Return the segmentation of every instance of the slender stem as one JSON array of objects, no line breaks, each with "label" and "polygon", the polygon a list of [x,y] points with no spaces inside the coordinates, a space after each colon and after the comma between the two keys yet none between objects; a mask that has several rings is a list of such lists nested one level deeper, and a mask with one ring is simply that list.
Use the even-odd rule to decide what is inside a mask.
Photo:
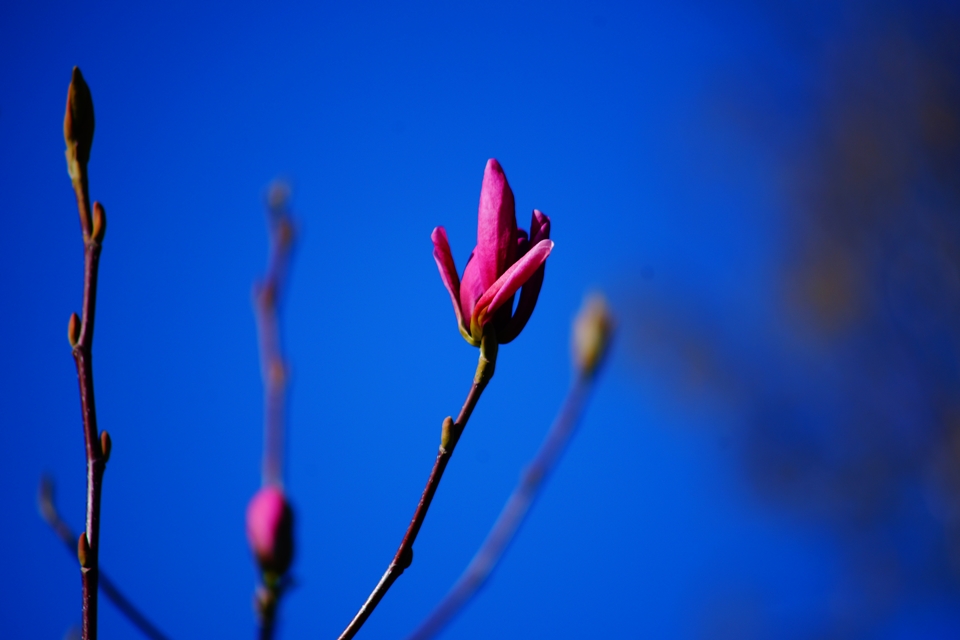
[{"label": "slender stem", "polygon": [[478,591],[488,579],[519,530],[541,489],[546,478],[555,466],[574,433],[582,415],[586,400],[595,376],[581,374],[576,377],[557,417],[533,460],[523,473],[521,478],[480,548],[455,584],[408,640],[427,640],[437,635]]},{"label": "slender stem", "polygon": [[[90,213],[86,167],[81,165],[79,173],[73,181],[81,222],[84,244],[84,282],[82,311],[78,336],[73,346],[73,355],[77,369],[84,433],[87,473],[86,517],[85,532],[88,551],[81,567],[83,593],[82,598],[82,631],[84,640],[95,640],[97,636],[97,608],[100,508],[102,480],[106,462],[97,425],[93,380],[92,353],[99,262],[102,234],[105,223],[105,215],[98,202],[94,206],[94,217]],[[99,225],[93,220],[99,216]]]},{"label": "slender stem", "polygon": [[[284,485],[285,426],[285,411],[288,385],[287,365],[282,349],[280,330],[280,300],[291,262],[295,229],[287,205],[288,187],[279,183],[273,186],[268,197],[268,218],[270,245],[267,270],[263,280],[255,284],[253,304],[257,328],[264,393],[264,448],[262,464],[262,485]],[[271,640],[274,636],[276,613],[287,582],[280,577],[262,576],[262,584],[257,587],[255,603],[258,614],[258,639]]]},{"label": "slender stem", "polygon": [[[152,640],[169,640],[122,592],[115,582],[108,577],[103,571],[99,573],[99,589],[139,631]],[[52,480],[42,477],[38,493],[38,505],[44,519],[60,539],[71,554],[76,553],[77,535],[62,518],[54,503],[54,490]]]},{"label": "slender stem", "polygon": [[353,619],[338,639],[347,640],[354,637],[393,584],[413,561],[413,545],[420,530],[447,465],[481,395],[494,373],[497,351],[496,335],[491,326],[483,335],[479,361],[473,384],[455,422],[448,417],[444,422],[439,450],[429,477],[414,514],[396,554],[378,583]]},{"label": "slender stem", "polygon": [[266,275],[254,288],[254,309],[258,333],[262,376],[264,385],[264,451],[262,467],[262,481],[264,485],[283,484],[283,464],[285,444],[285,405],[287,389],[287,365],[282,351],[279,321],[279,303],[291,261],[293,244],[293,224],[287,208],[285,197],[271,196],[268,214],[270,233],[270,251]]}]

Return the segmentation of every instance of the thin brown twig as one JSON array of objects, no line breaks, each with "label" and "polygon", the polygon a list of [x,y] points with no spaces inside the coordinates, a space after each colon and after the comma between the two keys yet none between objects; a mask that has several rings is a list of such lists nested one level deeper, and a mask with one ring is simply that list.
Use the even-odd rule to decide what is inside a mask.
[{"label": "thin brown twig", "polygon": [[533,460],[523,473],[520,480],[481,546],[455,584],[408,640],[427,640],[437,635],[462,609],[487,581],[516,535],[537,497],[546,477],[554,467],[575,431],[583,412],[586,398],[592,385],[593,376],[578,375],[573,384],[554,423]]},{"label": "thin brown twig", "polygon": [[[99,575],[99,589],[139,631],[152,640],[169,640],[123,593],[113,580],[101,571]],[[52,479],[42,476],[38,490],[38,507],[41,515],[72,555],[76,552],[76,534],[63,519],[56,507],[54,496],[54,485]]]},{"label": "thin brown twig", "polygon": [[[293,251],[295,233],[293,221],[288,208],[289,190],[286,184],[278,182],[271,186],[267,199],[267,210],[270,244],[267,270],[263,279],[254,285],[253,304],[258,333],[262,377],[264,386],[264,448],[262,466],[262,485],[284,485],[285,428],[285,414],[288,385],[288,367],[282,348],[279,316],[281,295],[286,284]],[[277,607],[289,581],[282,579],[266,579],[257,589],[255,600],[259,618],[258,639],[270,640],[274,634]]]},{"label": "thin brown twig", "polygon": [[338,639],[347,640],[354,637],[393,584],[413,562],[413,545],[421,528],[447,465],[481,395],[494,374],[497,352],[497,340],[491,324],[484,333],[481,345],[479,361],[474,381],[456,421],[448,417],[443,423],[440,447],[429,477],[412,519],[392,561],[376,586],[353,619]]},{"label": "thin brown twig", "polygon": [[83,640],[97,640],[97,608],[100,508],[103,473],[109,456],[110,440],[106,432],[100,433],[97,426],[93,379],[92,353],[99,259],[106,226],[106,215],[103,207],[95,201],[91,212],[87,169],[94,128],[93,104],[89,89],[78,68],[74,67],[68,94],[64,124],[67,164],[77,202],[84,245],[84,283],[81,316],[71,315],[68,332],[77,371],[84,433],[87,473],[86,522],[77,547],[82,579],[82,626]]},{"label": "thin brown twig", "polygon": [[558,414],[534,458],[521,476],[520,480],[483,543],[455,584],[408,640],[427,640],[437,635],[469,601],[488,580],[518,532],[542,488],[549,473],[556,467],[563,452],[573,437],[585,409],[587,399],[608,352],[615,323],[605,297],[596,292],[587,296],[573,325],[572,337],[575,377]]}]

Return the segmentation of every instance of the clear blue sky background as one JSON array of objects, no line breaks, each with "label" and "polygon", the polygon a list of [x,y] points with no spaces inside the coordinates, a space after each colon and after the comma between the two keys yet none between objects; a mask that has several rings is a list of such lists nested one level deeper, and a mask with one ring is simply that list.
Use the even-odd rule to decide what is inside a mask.
[{"label": "clear blue sky background", "polygon": [[[285,314],[285,338],[294,369],[287,485],[297,510],[296,588],[282,604],[281,638],[335,638],[373,587],[395,550],[430,469],[443,417],[458,410],[473,374],[477,352],[462,341],[431,255],[430,230],[445,224],[460,268],[474,243],[480,181],[487,157],[499,158],[514,189],[522,227],[534,206],[551,215],[556,246],[536,313],[520,338],[502,349],[496,377],[471,422],[416,546],[416,560],[371,618],[361,637],[398,639],[413,629],[465,566],[549,425],[569,383],[568,326],[586,290],[603,287],[624,314],[642,287],[683,288],[742,309],[740,322],[760,324],[779,234],[776,170],[760,147],[740,140],[711,118],[707,96],[732,66],[758,58],[782,80],[772,99],[787,102],[806,72],[766,26],[767,15],[750,3],[722,11],[692,3],[236,3],[215,8],[191,3],[6,3],[0,11],[0,181],[2,197],[0,408],[4,445],[1,543],[7,579],[0,582],[0,635],[12,638],[57,638],[81,619],[79,570],[35,512],[35,486],[43,471],[57,478],[61,510],[76,529],[83,520],[84,468],[76,377],[66,337],[67,318],[80,307],[82,255],[79,226],[63,156],[62,117],[71,66],[80,65],[94,94],[97,124],[90,168],[92,196],[104,203],[110,220],[103,253],[95,349],[99,423],[113,435],[114,451],[105,478],[101,564],[161,627],[175,639],[252,637],[254,573],[243,530],[244,507],[259,484],[261,389],[249,288],[266,264],[263,189],[278,174],[291,178],[301,232]],[[754,504],[724,444],[722,416],[679,410],[622,348],[613,357],[578,437],[495,579],[448,631],[451,638],[709,637],[715,617],[744,616],[743,637],[809,637],[832,604],[824,594],[836,574],[836,548],[825,532]],[[134,637],[131,625],[104,603],[101,622],[103,638]]]}]

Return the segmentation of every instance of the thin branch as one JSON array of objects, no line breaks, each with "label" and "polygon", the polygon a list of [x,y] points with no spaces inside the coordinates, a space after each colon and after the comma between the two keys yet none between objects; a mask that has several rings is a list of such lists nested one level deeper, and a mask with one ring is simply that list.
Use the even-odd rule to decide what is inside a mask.
[{"label": "thin branch", "polygon": [[448,417],[443,424],[440,446],[431,472],[411,522],[393,559],[377,585],[354,618],[340,636],[338,640],[348,640],[354,637],[393,584],[413,561],[413,545],[420,530],[447,465],[481,395],[494,373],[497,351],[497,340],[491,324],[483,335],[478,366],[474,381],[456,421]]},{"label": "thin branch", "polygon": [[[99,579],[99,588],[104,594],[139,631],[152,640],[169,640],[122,592],[119,588],[104,572],[100,572]],[[56,507],[54,497],[54,485],[52,479],[42,476],[38,490],[38,508],[43,518],[60,539],[71,554],[75,554],[77,536],[62,518]]]},{"label": "thin branch", "polygon": [[588,378],[578,377],[568,393],[560,412],[534,459],[524,472],[519,483],[506,503],[493,527],[466,569],[444,598],[408,640],[426,640],[435,636],[445,627],[486,582],[517,533],[535,500],[544,481],[572,436],[582,414],[585,400],[591,385]]},{"label": "thin branch", "polygon": [[554,422],[531,463],[524,471],[518,484],[504,506],[493,527],[467,567],[451,589],[408,640],[429,640],[441,632],[445,627],[477,593],[488,580],[517,534],[545,483],[575,433],[585,409],[587,400],[609,347],[613,325],[613,320],[604,298],[597,293],[587,298],[574,326],[574,353],[577,372],[572,385]]},{"label": "thin branch", "polygon": [[96,640],[100,511],[102,479],[109,454],[109,435],[98,432],[93,383],[92,352],[99,259],[106,226],[106,215],[103,207],[95,201],[91,213],[87,167],[94,130],[93,104],[89,89],[78,68],[74,67],[68,94],[64,125],[67,164],[77,202],[84,247],[84,284],[81,316],[71,315],[68,332],[77,371],[84,433],[87,473],[86,524],[77,546],[82,578],[82,626],[83,640]]},{"label": "thin branch", "polygon": [[[281,295],[286,284],[292,257],[295,233],[293,221],[288,208],[289,189],[286,184],[278,182],[271,186],[267,199],[267,212],[270,242],[267,270],[264,279],[254,285],[253,304],[258,333],[261,368],[264,390],[264,448],[262,466],[262,486],[275,485],[282,487],[284,482],[285,424],[285,413],[288,388],[288,366],[282,350],[280,327],[280,307]],[[277,607],[289,581],[277,576],[264,576],[263,584],[259,585],[254,597],[259,619],[258,639],[269,640],[273,637]]]}]

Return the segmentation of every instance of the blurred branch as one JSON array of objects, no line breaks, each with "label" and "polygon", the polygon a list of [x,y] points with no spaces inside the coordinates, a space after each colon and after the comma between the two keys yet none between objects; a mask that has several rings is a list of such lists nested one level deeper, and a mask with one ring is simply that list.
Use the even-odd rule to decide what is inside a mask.
[{"label": "blurred branch", "polygon": [[262,485],[283,484],[285,405],[288,373],[287,364],[282,352],[279,323],[279,306],[282,290],[286,282],[292,255],[295,233],[288,205],[290,190],[287,184],[278,181],[270,187],[267,199],[267,211],[270,239],[270,250],[267,269],[264,279],[253,286],[254,310],[258,332],[262,376],[264,385],[264,450],[262,472]]},{"label": "blurred branch", "polygon": [[[293,222],[289,209],[290,188],[285,182],[277,181],[270,187],[267,197],[267,213],[270,245],[267,269],[264,279],[254,285],[253,304],[258,333],[261,368],[264,390],[264,448],[262,466],[262,486],[283,487],[285,443],[285,414],[288,385],[288,367],[282,351],[279,318],[280,298],[286,283],[291,262],[295,235]],[[270,640],[274,634],[277,607],[289,583],[284,577],[264,568],[261,562],[262,584],[257,587],[254,600],[260,626],[258,633],[259,640]],[[292,530],[287,530],[289,550],[292,555]]]},{"label": "blurred branch", "polygon": [[571,440],[584,413],[588,397],[609,347],[612,328],[612,321],[603,298],[589,298],[576,324],[574,331],[574,351],[577,364],[577,373],[559,413],[531,463],[525,470],[486,538],[459,579],[408,640],[428,640],[438,635],[477,593],[490,577],[518,532],[545,483],[547,477],[557,465],[562,454]]},{"label": "blurred branch", "polygon": [[[55,505],[55,486],[51,478],[45,476],[40,479],[37,497],[38,507],[41,515],[71,554],[75,554],[77,536],[69,526],[64,522]],[[101,572],[99,578],[99,588],[104,594],[135,627],[151,640],[169,640],[121,591],[116,585],[106,574]]]}]

